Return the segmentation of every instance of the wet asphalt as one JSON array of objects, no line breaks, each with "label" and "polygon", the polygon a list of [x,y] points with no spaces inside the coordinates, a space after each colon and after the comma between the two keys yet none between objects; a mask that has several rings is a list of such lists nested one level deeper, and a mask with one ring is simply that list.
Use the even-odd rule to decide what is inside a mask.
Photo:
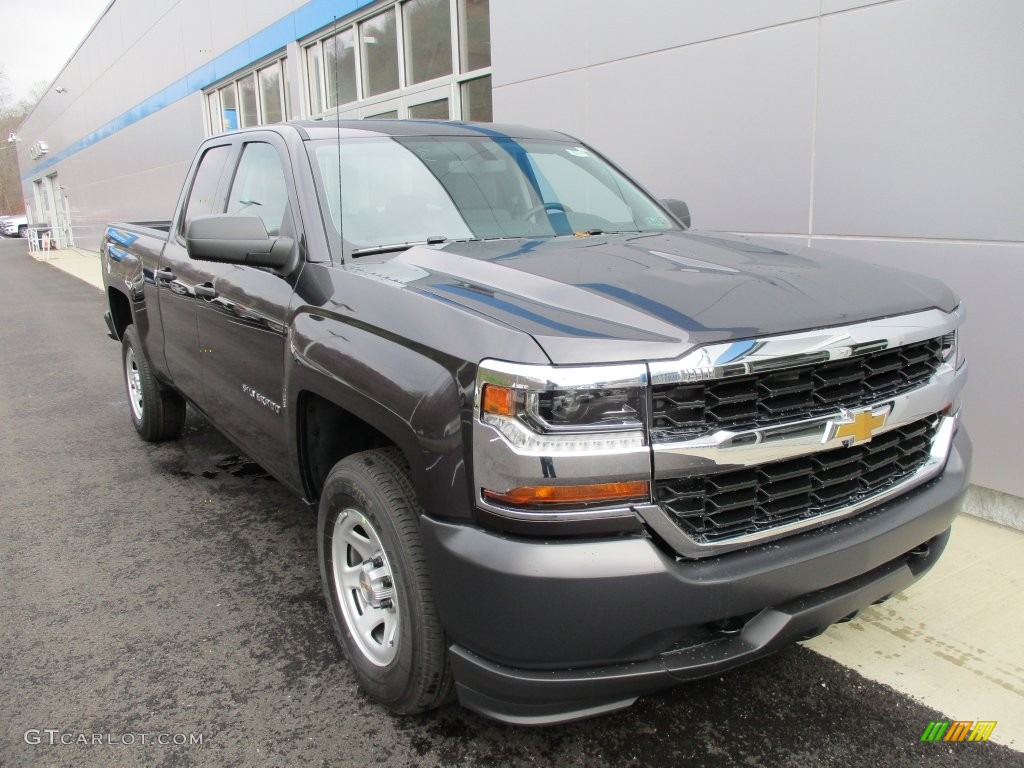
[{"label": "wet asphalt", "polygon": [[422,717],[394,717],[363,697],[336,645],[323,602],[316,563],[315,518],[295,499],[192,411],[183,440],[159,445],[143,444],[131,428],[120,370],[120,347],[105,336],[101,292],[27,255],[21,241],[0,239],[0,732],[0,765],[309,766],[730,766],[1024,766],[1024,755],[992,743],[929,744],[918,741],[928,722],[945,716],[799,646],[740,670],[643,698],[630,709],[607,717],[546,729],[517,729],[487,720],[453,705]]}]

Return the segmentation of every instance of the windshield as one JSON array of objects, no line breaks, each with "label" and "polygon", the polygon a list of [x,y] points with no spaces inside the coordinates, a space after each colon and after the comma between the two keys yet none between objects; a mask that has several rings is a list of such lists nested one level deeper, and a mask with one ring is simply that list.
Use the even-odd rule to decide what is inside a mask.
[{"label": "windshield", "polygon": [[385,246],[446,240],[535,237],[589,233],[636,232],[676,228],[664,211],[632,182],[590,150],[576,143],[500,137],[388,137],[314,142],[311,149],[325,222],[356,252]]}]

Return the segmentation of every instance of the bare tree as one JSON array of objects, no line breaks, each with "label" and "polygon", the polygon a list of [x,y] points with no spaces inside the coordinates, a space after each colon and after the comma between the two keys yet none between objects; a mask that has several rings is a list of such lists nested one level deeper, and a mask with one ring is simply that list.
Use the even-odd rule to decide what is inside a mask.
[{"label": "bare tree", "polygon": [[0,214],[14,214],[21,213],[25,210],[16,151],[16,143],[7,141],[9,135],[17,133],[19,127],[34,107],[46,89],[47,83],[36,83],[27,99],[15,100],[11,92],[6,74],[0,68]]}]

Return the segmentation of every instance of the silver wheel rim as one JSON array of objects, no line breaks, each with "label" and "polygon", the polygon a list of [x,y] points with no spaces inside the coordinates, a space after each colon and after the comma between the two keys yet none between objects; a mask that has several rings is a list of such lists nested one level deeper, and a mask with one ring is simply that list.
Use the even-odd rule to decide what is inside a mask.
[{"label": "silver wheel rim", "polygon": [[143,413],[143,397],[140,373],[135,354],[133,349],[130,346],[125,357],[125,370],[129,400],[133,414],[136,420],[141,420]]},{"label": "silver wheel rim", "polygon": [[395,659],[398,649],[399,611],[393,573],[377,532],[364,516],[356,509],[344,509],[334,523],[332,542],[332,557],[335,593],[348,629],[353,639],[365,658],[376,666],[385,667]]}]

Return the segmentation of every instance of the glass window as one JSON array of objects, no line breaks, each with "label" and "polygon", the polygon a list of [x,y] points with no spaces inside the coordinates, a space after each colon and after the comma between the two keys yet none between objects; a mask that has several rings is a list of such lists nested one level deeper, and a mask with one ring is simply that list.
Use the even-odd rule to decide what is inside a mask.
[{"label": "glass window", "polygon": [[223,122],[224,130],[234,130],[239,127],[239,123],[237,107],[235,85],[232,83],[218,91],[221,107]]},{"label": "glass window", "polygon": [[491,76],[487,76],[461,83],[462,109],[464,119],[472,121],[489,122],[493,121],[492,106]]},{"label": "glass window", "polygon": [[446,191],[417,156],[389,139],[343,140],[340,149],[337,141],[319,142],[315,150],[315,161],[324,193],[324,211],[338,232],[343,225],[345,239],[355,248],[402,243],[425,242],[428,237],[437,236],[458,239],[470,237],[471,233]]},{"label": "glass window", "polygon": [[415,119],[424,119],[449,120],[449,110],[448,99],[441,99],[408,107],[409,117]]},{"label": "glass window", "polygon": [[592,152],[574,142],[482,137],[427,137],[411,136],[380,140],[346,140],[341,142],[341,169],[338,162],[339,142],[327,140],[311,143],[324,218],[343,228],[344,239],[353,247],[424,242],[434,235],[451,239],[503,237],[544,237],[591,230],[610,232],[654,232],[677,228],[665,212],[630,180]]},{"label": "glass window", "polygon": [[326,72],[327,94],[327,107],[331,108],[354,101],[357,97],[356,88],[356,66],[355,29],[350,28],[324,41],[324,63]]},{"label": "glass window", "polygon": [[281,67],[279,61],[259,71],[258,76],[260,91],[260,97],[262,109],[262,124],[268,124],[280,122],[284,119],[283,111]]},{"label": "glass window", "polygon": [[396,119],[398,116],[397,110],[391,110],[364,117],[364,119]]},{"label": "glass window", "polygon": [[218,92],[214,91],[207,94],[208,108],[211,135],[219,133],[223,130],[223,120],[220,109]]},{"label": "glass window", "polygon": [[606,186],[607,181],[603,176],[600,183],[594,183],[593,169],[584,167],[574,155],[557,153],[537,153],[530,157],[539,178],[544,180],[559,203],[564,205],[566,211],[585,212],[609,222],[622,222],[631,220],[632,216],[629,206],[613,184]]},{"label": "glass window", "polygon": [[180,233],[184,235],[188,224],[194,217],[219,212],[215,209],[217,188],[230,153],[230,145],[224,145],[211,148],[205,151],[201,159],[190,191],[183,218],[179,228]]},{"label": "glass window", "polygon": [[364,96],[372,96],[399,88],[398,53],[395,8],[391,9],[361,24],[360,31],[362,54]]},{"label": "glass window", "polygon": [[464,72],[491,66],[489,11],[489,0],[459,0],[459,27],[461,67]]},{"label": "glass window", "polygon": [[279,236],[285,223],[285,217],[288,206],[287,184],[283,168],[276,150],[268,143],[255,142],[246,144],[229,194],[227,210],[228,214],[257,215],[263,222],[269,236]]},{"label": "glass window", "polygon": [[405,57],[407,84],[419,83],[452,73],[452,45],[449,0],[412,0],[403,5]]},{"label": "glass window", "polygon": [[239,99],[241,108],[241,126],[244,127],[258,125],[258,120],[255,79],[253,74],[247,76],[238,80]]}]

